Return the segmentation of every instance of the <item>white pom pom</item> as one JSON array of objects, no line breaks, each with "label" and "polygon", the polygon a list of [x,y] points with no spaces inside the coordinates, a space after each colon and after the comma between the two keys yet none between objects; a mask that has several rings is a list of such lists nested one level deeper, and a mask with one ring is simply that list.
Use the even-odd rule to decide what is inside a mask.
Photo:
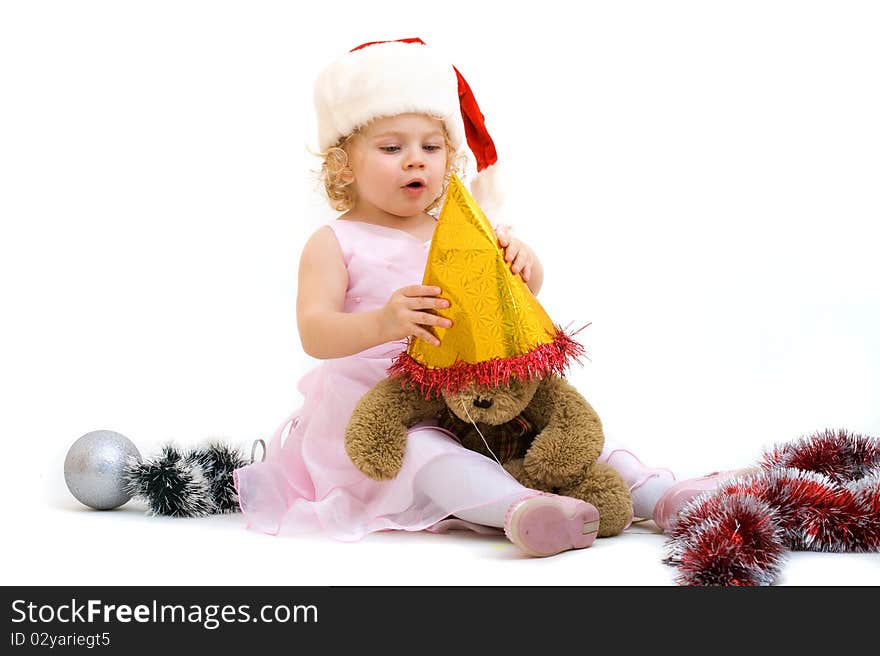
[{"label": "white pom pom", "polygon": [[471,193],[482,211],[493,225],[504,224],[502,211],[503,201],[502,185],[498,170],[498,163],[489,166],[476,174],[471,184]]}]

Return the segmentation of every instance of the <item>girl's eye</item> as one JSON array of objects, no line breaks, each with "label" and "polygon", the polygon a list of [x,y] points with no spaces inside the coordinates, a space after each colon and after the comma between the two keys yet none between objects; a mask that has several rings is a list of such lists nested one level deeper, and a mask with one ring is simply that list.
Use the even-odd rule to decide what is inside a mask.
[{"label": "girl's eye", "polygon": [[[380,150],[387,153],[395,153],[401,150],[401,146],[384,146],[379,148]],[[442,147],[437,145],[426,145],[422,147],[429,152],[435,152],[441,150]]]}]

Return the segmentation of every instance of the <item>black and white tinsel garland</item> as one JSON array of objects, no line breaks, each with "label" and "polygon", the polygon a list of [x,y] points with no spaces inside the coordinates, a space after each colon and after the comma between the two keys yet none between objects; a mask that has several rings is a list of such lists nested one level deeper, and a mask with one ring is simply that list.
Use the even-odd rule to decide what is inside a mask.
[{"label": "black and white tinsel garland", "polygon": [[139,460],[131,457],[124,470],[123,475],[126,491],[133,496],[144,501],[153,515],[184,517],[197,517],[239,511],[238,498],[233,485],[232,474],[234,470],[249,464],[240,452],[218,442],[212,442],[204,446],[184,452],[170,443],[163,446],[160,455],[154,458]]}]

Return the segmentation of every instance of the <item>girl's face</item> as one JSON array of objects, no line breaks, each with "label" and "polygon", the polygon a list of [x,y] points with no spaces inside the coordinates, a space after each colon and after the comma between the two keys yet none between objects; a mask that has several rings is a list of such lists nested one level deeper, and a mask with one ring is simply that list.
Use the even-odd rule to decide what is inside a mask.
[{"label": "girl's face", "polygon": [[446,170],[447,154],[442,121],[423,114],[407,113],[375,120],[353,139],[349,152],[350,166],[354,174],[355,204],[353,211],[372,213],[378,210],[402,218],[420,215],[441,194]]}]

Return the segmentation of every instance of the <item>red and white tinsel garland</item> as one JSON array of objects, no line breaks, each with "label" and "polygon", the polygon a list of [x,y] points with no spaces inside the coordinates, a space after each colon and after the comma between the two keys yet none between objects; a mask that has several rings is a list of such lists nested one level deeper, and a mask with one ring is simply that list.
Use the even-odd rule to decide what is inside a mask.
[{"label": "red and white tinsel garland", "polygon": [[677,582],[684,585],[769,585],[776,579],[788,550],[836,552],[880,552],[880,440],[840,430],[826,430],[774,448],[764,454],[759,471],[726,481],[713,490],[694,499],[682,510],[666,544],[667,556],[664,562],[679,569]]}]

